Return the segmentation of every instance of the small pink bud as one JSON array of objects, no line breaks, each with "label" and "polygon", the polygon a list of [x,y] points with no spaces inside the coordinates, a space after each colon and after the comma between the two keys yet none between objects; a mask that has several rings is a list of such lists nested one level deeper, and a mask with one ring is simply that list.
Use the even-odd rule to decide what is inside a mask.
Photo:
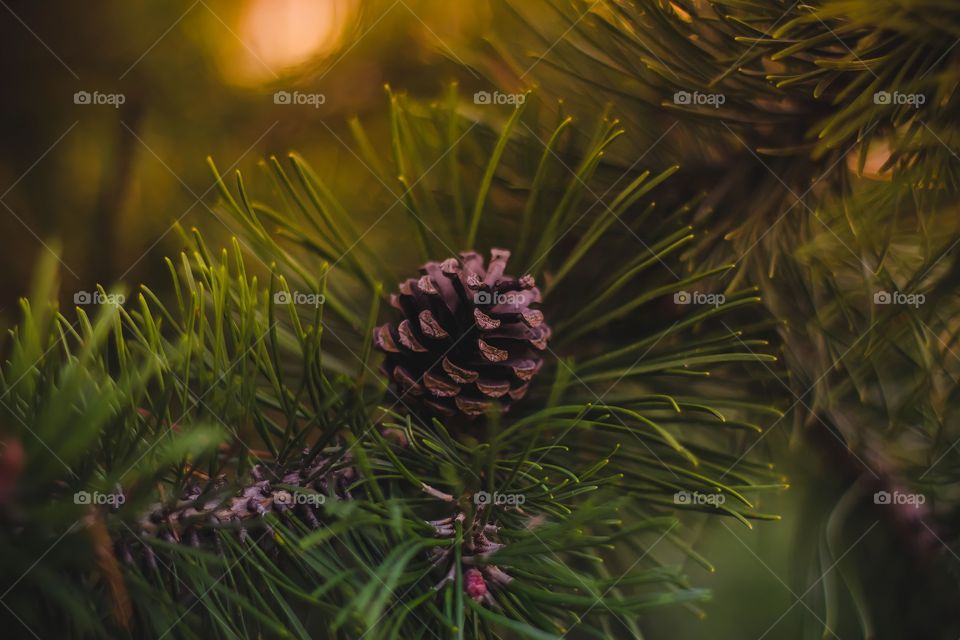
[{"label": "small pink bud", "polygon": [[475,568],[471,568],[465,574],[465,589],[467,593],[473,600],[478,602],[484,598],[488,592],[485,580],[481,572]]}]

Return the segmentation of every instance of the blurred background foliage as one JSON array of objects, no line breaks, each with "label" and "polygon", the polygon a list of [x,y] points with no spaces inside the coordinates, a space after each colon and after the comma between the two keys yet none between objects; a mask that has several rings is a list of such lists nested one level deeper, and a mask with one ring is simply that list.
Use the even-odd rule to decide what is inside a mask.
[{"label": "blurred background foliage", "polygon": [[[782,145],[801,144],[807,131],[783,130],[788,115],[759,98],[730,104],[721,118],[743,115],[718,137],[716,121],[675,118],[663,89],[692,53],[671,51],[668,39],[643,41],[625,16],[598,11],[586,21],[565,3],[440,2],[428,0],[232,0],[36,2],[5,0],[0,8],[0,76],[4,85],[0,122],[0,230],[3,240],[0,316],[8,326],[39,255],[61,245],[63,295],[102,283],[167,283],[161,258],[180,249],[173,222],[202,227],[211,246],[223,245],[230,231],[215,209],[215,183],[203,158],[213,156],[224,176],[237,168],[250,171],[261,159],[296,148],[336,190],[344,205],[360,210],[383,185],[362,160],[351,136],[350,118],[361,117],[369,136],[387,140],[389,125],[384,88],[440,100],[451,80],[460,83],[462,96],[494,86],[514,90],[536,84],[578,119],[610,106],[628,132],[627,155],[607,158],[608,167],[623,169],[639,159],[655,173],[682,159],[687,192],[712,189],[695,214],[707,233],[690,260],[710,262],[750,206],[758,227],[741,236],[741,250],[759,236],[764,241],[752,267],[737,277],[783,295],[766,298],[776,316],[801,319],[784,349],[792,368],[784,387],[765,390],[786,408],[813,383],[845,390],[829,374],[836,354],[809,337],[826,334],[867,361],[878,345],[857,344],[863,313],[840,302],[874,281],[866,273],[838,282],[832,279],[852,247],[875,268],[879,260],[900,283],[917,271],[915,247],[933,239],[928,256],[946,248],[956,231],[955,201],[924,203],[942,235],[918,233],[914,218],[892,222],[883,215],[887,193],[875,190],[878,165],[867,163],[865,176],[854,176],[857,162],[836,149],[814,151],[803,169],[780,153],[757,160],[748,130],[757,123],[783,134]],[[852,475],[835,433],[810,434],[797,428],[810,418],[802,406],[787,416],[795,431],[780,426],[764,441],[793,490],[767,498],[763,510],[783,514],[782,523],[760,525],[749,532],[717,522],[701,533],[700,550],[718,569],[705,576],[690,567],[694,583],[714,589],[704,621],[679,608],[642,624],[651,637],[758,638],[821,637],[826,601],[834,637],[862,637],[863,611],[868,609],[872,627],[895,634],[918,628],[916,637],[955,638],[960,631],[955,605],[959,559],[949,549],[917,561],[899,527],[861,506],[871,488]],[[954,304],[952,272],[941,280],[936,317],[924,318],[944,338],[926,351],[896,350],[905,363],[935,353],[939,377],[905,381],[895,375],[910,369],[902,363],[885,372],[890,382],[949,408],[956,379],[950,318]],[[824,198],[822,228],[797,209],[776,235],[759,235],[793,201],[791,187],[806,196],[809,179],[839,162],[852,167],[836,191],[857,193],[866,216],[842,230],[850,218],[842,203]],[[845,429],[844,419],[887,421],[887,412],[862,413],[872,403],[870,374],[841,376],[855,388],[821,416],[846,439],[863,437],[863,430]],[[326,96],[320,106],[275,104],[274,92],[299,90]],[[622,57],[599,73],[592,38],[611,38]],[[124,94],[123,105],[77,105],[72,96],[78,91]],[[912,37],[956,37],[947,22],[935,31],[909,20]],[[792,315],[804,303],[794,292],[807,286],[822,304]],[[372,244],[397,243],[385,223],[373,233]],[[630,38],[650,46],[648,56],[631,58]],[[749,74],[739,81],[761,94],[767,82]],[[779,256],[790,254],[801,271],[780,267]],[[913,444],[902,440],[891,444],[909,459]],[[888,343],[901,339],[909,324],[885,334]],[[591,130],[574,125],[572,136],[586,140]],[[767,45],[737,61],[748,67]],[[887,255],[889,232],[902,241]],[[603,29],[603,21],[620,21],[621,31]],[[834,190],[831,177],[812,197]],[[723,67],[702,73],[704,87]],[[730,148],[738,149],[740,161],[730,163]],[[780,185],[769,180],[769,172],[785,177]],[[867,271],[846,263],[846,274]],[[863,538],[854,554],[843,550]],[[952,475],[950,458],[940,469]],[[494,117],[474,108],[476,118]]]},{"label": "blurred background foliage", "polygon": [[[215,157],[222,171],[250,167],[267,155],[297,148],[330,181],[342,186],[342,199],[361,198],[375,179],[347,148],[348,118],[359,114],[374,134],[385,125],[384,84],[390,81],[417,95],[436,95],[450,79],[477,80],[440,50],[480,35],[489,25],[489,14],[482,5],[344,0],[256,0],[233,2],[187,0],[183,2],[8,2],[1,9],[3,95],[0,170],[4,209],[2,232],[7,241],[0,306],[7,310],[24,293],[35,258],[54,237],[62,241],[65,288],[90,290],[96,282],[149,280],[162,264],[158,259],[180,245],[170,227],[179,218],[188,226],[200,220],[211,234],[224,229],[209,212],[216,196],[205,156]],[[326,96],[322,106],[274,104],[274,91],[308,90]],[[119,106],[74,104],[74,92],[123,93],[126,102]]]}]

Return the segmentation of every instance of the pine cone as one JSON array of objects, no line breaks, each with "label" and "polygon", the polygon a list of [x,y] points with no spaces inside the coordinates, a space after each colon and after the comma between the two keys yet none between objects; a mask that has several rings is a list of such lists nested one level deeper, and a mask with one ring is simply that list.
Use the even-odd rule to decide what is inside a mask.
[{"label": "pine cone", "polygon": [[514,278],[504,274],[510,252],[492,248],[489,267],[485,269],[483,259],[477,252],[469,251],[441,262],[429,262],[421,268],[422,277],[409,279],[399,285],[399,295],[391,293],[391,305],[402,312],[404,319],[395,325],[390,323],[374,328],[374,345],[386,355],[383,370],[406,407],[429,414],[448,416],[479,416],[491,409],[505,411],[526,393],[531,379],[543,365],[541,351],[545,349],[551,332],[539,310],[530,307],[542,299],[531,275]]}]

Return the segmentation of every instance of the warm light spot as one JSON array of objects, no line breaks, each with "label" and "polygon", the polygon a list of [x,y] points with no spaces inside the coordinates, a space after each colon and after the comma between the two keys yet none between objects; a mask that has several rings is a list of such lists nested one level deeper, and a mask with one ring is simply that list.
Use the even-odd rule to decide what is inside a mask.
[{"label": "warm light spot", "polygon": [[[883,181],[889,181],[892,177],[892,173],[889,168],[881,173],[881,169],[891,156],[891,149],[889,140],[882,138],[875,138],[870,140],[866,159],[863,170],[862,177],[872,180]],[[847,154],[846,161],[848,169],[852,172],[857,173],[860,159],[860,149],[859,147]]]},{"label": "warm light spot", "polygon": [[356,11],[356,0],[250,0],[240,15],[235,32],[239,41],[233,51],[234,57],[227,72],[230,80],[245,84],[273,81],[294,67],[329,54],[336,49]]}]

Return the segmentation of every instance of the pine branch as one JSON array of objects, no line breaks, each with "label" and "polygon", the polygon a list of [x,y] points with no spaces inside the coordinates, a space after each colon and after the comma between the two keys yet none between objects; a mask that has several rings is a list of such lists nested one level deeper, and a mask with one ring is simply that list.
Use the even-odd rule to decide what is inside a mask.
[{"label": "pine branch", "polygon": [[[768,519],[754,495],[784,486],[768,465],[746,457],[759,420],[779,412],[743,391],[765,373],[736,363],[770,361],[763,340],[730,331],[744,306],[759,302],[750,290],[708,309],[670,301],[689,284],[706,285],[708,272],[676,280],[677,258],[669,249],[690,230],[672,221],[645,230],[651,255],[637,257],[637,237],[624,234],[650,210],[638,200],[667,176],[610,190],[600,212],[589,201],[597,160],[619,129],[615,121],[601,121],[591,150],[581,157],[545,156],[522,131],[541,138],[537,104],[512,114],[514,135],[469,129],[456,153],[465,168],[456,183],[465,211],[484,212],[467,225],[446,226],[426,198],[444,191],[426,169],[438,160],[458,107],[452,102],[427,108],[394,95],[396,160],[418,197],[409,199],[407,232],[425,228],[436,246],[458,246],[473,234],[486,246],[515,238],[501,218],[526,210],[528,229],[549,231],[549,244],[531,233],[516,250],[528,262],[526,272],[565,280],[544,302],[545,317],[574,318],[584,302],[567,291],[590,291],[598,265],[626,264],[623,272],[605,266],[616,285],[590,305],[594,321],[574,340],[558,340],[528,394],[503,416],[487,415],[471,427],[423,416],[374,373],[378,356],[371,348],[383,278],[409,275],[414,260],[401,245],[389,259],[366,261],[378,252],[301,158],[266,166],[288,204],[266,205],[249,197],[239,177],[233,190],[220,182],[223,204],[268,273],[250,268],[237,240],[228,251],[211,252],[198,232],[182,233],[186,249],[171,267],[173,295],[166,301],[146,287],[125,307],[105,308],[93,320],[79,309],[77,328],[44,304],[24,304],[24,318],[12,338],[2,382],[11,440],[24,446],[24,466],[4,507],[3,535],[3,574],[24,576],[6,603],[27,626],[71,636],[222,638],[267,637],[497,637],[506,630],[530,637],[559,637],[571,630],[596,637],[622,626],[637,633],[637,614],[652,607],[696,602],[707,594],[688,585],[679,566],[663,565],[655,547],[662,543],[701,561],[679,534],[677,511],[703,512],[749,522]],[[523,174],[523,153],[555,165],[548,177]],[[72,552],[49,554],[32,570],[24,561],[51,546]],[[609,399],[590,385],[623,379]],[[53,299],[49,274],[35,300]],[[603,564],[630,568],[622,577],[597,568]],[[498,147],[500,163],[474,162]],[[69,500],[75,492],[88,492],[90,505]],[[396,196],[388,186],[370,205]],[[108,559],[118,557],[122,583]],[[62,589],[48,590],[53,573]]]}]

